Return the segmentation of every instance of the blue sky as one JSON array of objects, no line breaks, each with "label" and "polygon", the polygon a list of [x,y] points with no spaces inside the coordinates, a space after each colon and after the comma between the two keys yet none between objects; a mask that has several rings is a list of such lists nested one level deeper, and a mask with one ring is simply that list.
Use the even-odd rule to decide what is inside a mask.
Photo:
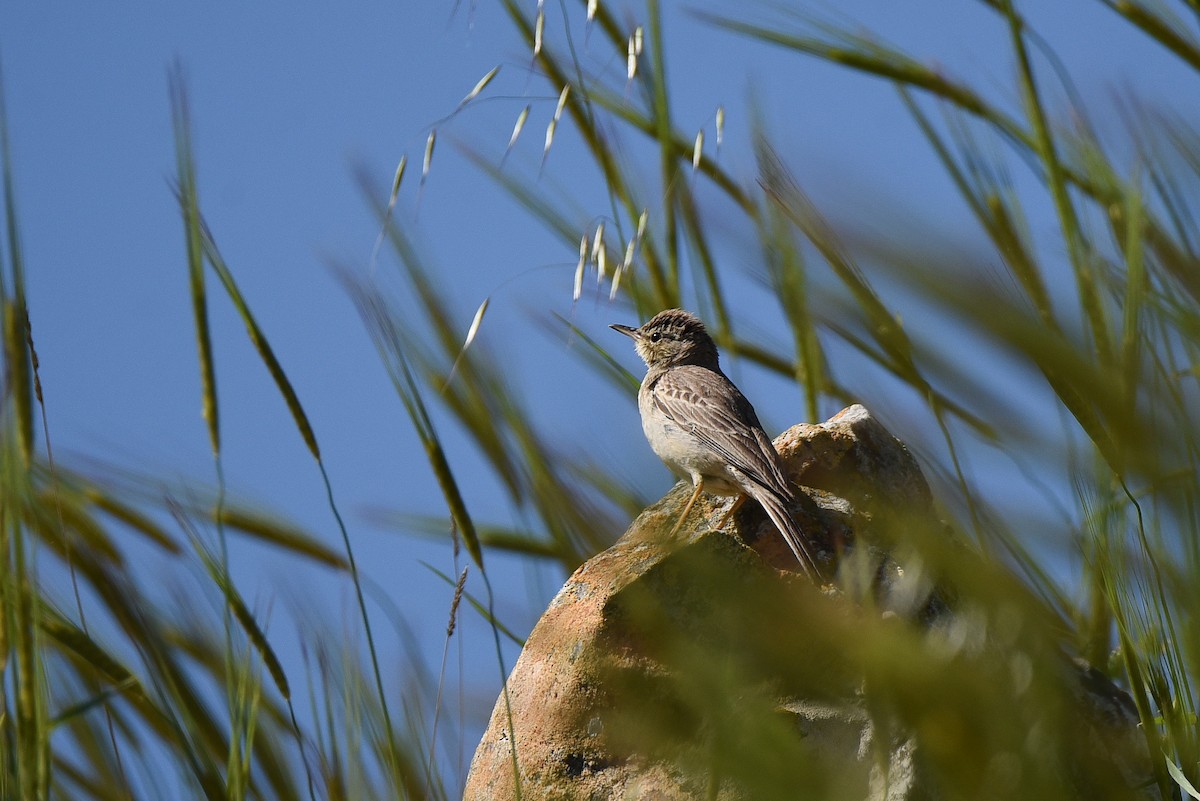
[{"label": "blue sky", "polygon": [[[365,271],[377,230],[352,171],[367,170],[383,198],[400,155],[408,154],[411,169],[397,211],[416,236],[466,325],[484,296],[493,302],[481,336],[539,399],[547,429],[606,465],[618,465],[653,498],[671,482],[642,440],[632,404],[586,375],[569,343],[540,335],[533,315],[564,314],[603,338],[607,322],[635,322],[625,305],[597,295],[571,306],[574,256],[465,159],[454,143],[466,143],[498,162],[519,109],[532,102],[534,114],[509,166],[534,176],[553,99],[529,71],[530,57],[495,3],[421,2],[338,4],[6,4],[0,12],[0,46],[31,313],[54,448],[61,459],[98,457],[166,481],[214,481],[199,393],[181,226],[169,187],[174,161],[167,88],[167,71],[178,62],[189,86],[202,206],[215,237],[311,416],[366,572],[412,620],[429,659],[439,653],[449,592],[418,561],[448,566],[448,547],[377,528],[364,517],[368,508],[443,514],[411,429],[361,323],[331,273],[331,264]],[[754,175],[747,121],[752,97],[762,110],[774,140],[818,204],[865,224],[904,211],[969,248],[976,239],[970,218],[939,171],[889,86],[800,56],[762,48],[703,24],[667,2],[667,55],[679,126],[712,130],[715,107],[727,108],[729,137],[720,157],[725,168],[746,182]],[[228,482],[238,497],[263,503],[335,544],[337,537],[314,465],[230,308],[214,290],[212,308]],[[838,4],[839,13],[1017,108],[1004,26],[982,3],[857,0]],[[1102,112],[1122,90],[1170,103],[1186,73],[1127,32],[1117,16],[1097,2],[1020,3],[1075,76],[1084,100]],[[337,620],[352,617],[346,581],[322,573],[296,580],[297,565],[239,542],[233,556],[246,597],[277,606],[296,592]],[[564,130],[541,179],[545,188],[562,187],[579,203],[581,232],[609,211],[594,175],[579,168],[573,131]],[[563,577],[549,572],[528,585],[523,571],[495,559],[505,587],[501,609],[515,629],[527,630]],[[734,366],[733,373],[775,431],[798,420],[799,396]],[[514,523],[496,488],[483,483],[466,488],[477,518]],[[753,266],[718,219],[712,223],[730,274],[746,274]],[[416,179],[426,135],[436,123],[440,137],[430,177],[418,201]],[[497,64],[502,71],[480,100],[446,121],[468,89]],[[476,456],[448,429],[455,463],[469,476]],[[744,310],[762,300],[762,289],[751,280],[735,295]],[[746,323],[748,331],[779,342],[770,315]],[[489,638],[479,626],[467,626],[473,653],[487,655]],[[642,21],[641,6],[622,3],[619,18]],[[1034,219],[1035,236],[1052,235],[1053,218]],[[900,408],[890,411],[893,423],[921,425]],[[610,344],[631,370],[636,359],[616,340]],[[497,683],[494,668],[485,663],[476,679]],[[561,6],[547,3],[553,34]],[[937,439],[916,429],[902,436]]]}]

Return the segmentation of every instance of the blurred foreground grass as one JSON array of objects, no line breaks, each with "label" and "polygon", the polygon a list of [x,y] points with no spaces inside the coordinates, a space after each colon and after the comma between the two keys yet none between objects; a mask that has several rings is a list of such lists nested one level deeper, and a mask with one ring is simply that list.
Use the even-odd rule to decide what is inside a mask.
[{"label": "blurred foreground grass", "polygon": [[[641,317],[682,304],[703,313],[725,353],[797,382],[811,420],[825,407],[852,401],[864,375],[918,398],[942,444],[924,455],[949,521],[984,558],[984,567],[959,565],[944,542],[920,542],[926,558],[992,615],[1011,609],[1056,647],[1030,649],[1033,676],[1052,675],[1062,650],[1082,655],[1132,693],[1163,799],[1200,775],[1195,683],[1200,652],[1200,512],[1196,479],[1200,446],[1200,225],[1200,132],[1184,111],[1128,104],[1133,113],[1081,108],[1049,48],[1008,0],[982,2],[1003,24],[1014,70],[1015,109],[866,34],[774,8],[705,19],[728,34],[891,81],[970,212],[986,245],[970,259],[955,247],[895,230],[866,235],[823,217],[764,130],[755,131],[756,175],[729,175],[713,153],[724,132],[723,110],[703,135],[681,129],[672,118],[662,14],[650,0],[632,29],[604,3],[594,8],[587,59],[576,56],[590,4],[570,4],[566,27],[543,18],[565,9],[504,1],[510,20],[533,52],[540,81],[560,100],[545,140],[570,123],[582,139],[585,162],[608,198],[604,229],[571,217],[539,190],[537,170],[509,171],[477,153],[471,156],[541,223]],[[233,529],[345,571],[356,590],[365,632],[372,631],[348,533],[334,546],[226,501],[208,319],[209,293],[231,298],[320,470],[339,521],[335,493],[301,404],[203,223],[181,86],[175,86],[179,195],[217,493],[203,502],[137,497],[52,460],[53,434],[39,412],[35,310],[27,310],[12,161],[3,129],[5,235],[2,278],[4,369],[0,450],[0,799],[162,798],[148,775],[195,798],[442,798],[456,795],[430,754],[435,680],[413,669],[405,697],[388,698],[371,641],[366,665],[339,643],[313,635],[307,665],[282,665],[229,575],[223,537]],[[380,207],[384,238],[423,317],[405,313],[371,281],[347,272],[345,280],[425,448],[412,459],[434,473],[447,499],[447,519],[408,523],[454,534],[480,573],[491,548],[576,568],[640,507],[620,479],[566,454],[538,428],[511,376],[463,340],[465,330],[402,224]],[[1070,726],[1031,727],[996,695],[997,665],[967,660],[932,682],[907,635],[861,637],[873,627],[850,615],[827,636],[831,661],[871,673],[936,756],[938,768],[957,797],[1071,796],[1046,776],[1013,782],[1005,755],[1065,748]],[[767,346],[744,337],[736,289],[745,278],[714,255],[714,228],[703,211],[715,198],[753,238],[752,254],[789,328],[786,346]],[[530,528],[517,531],[474,522],[428,409],[439,403],[476,445]],[[147,600],[147,577],[125,558],[132,537],[203,567],[220,602],[189,615],[160,610]],[[1144,37],[1200,72],[1196,7],[1097,2],[1124,17],[1128,37]],[[986,475],[963,466],[968,457],[1011,459],[1069,490],[1057,521],[1030,519],[1022,502],[999,503]],[[1051,405],[1037,431],[1005,405],[1013,380]],[[632,394],[630,378],[585,331],[574,332],[598,372]],[[1123,121],[1122,146],[1105,145],[1088,121],[1098,115]],[[730,726],[770,734],[772,710],[741,710]],[[71,587],[47,585],[45,563],[67,568]],[[920,320],[900,316],[896,297],[925,311]],[[1056,701],[1029,692],[1049,716]],[[1039,545],[1064,530],[1053,555]],[[469,598],[487,609],[489,586]]]}]

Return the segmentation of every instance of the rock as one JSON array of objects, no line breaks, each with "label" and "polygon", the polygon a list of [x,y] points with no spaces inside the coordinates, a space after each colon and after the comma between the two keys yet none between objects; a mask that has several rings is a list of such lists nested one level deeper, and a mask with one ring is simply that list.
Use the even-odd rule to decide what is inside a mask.
[{"label": "rock", "polygon": [[[806,579],[762,510],[747,502],[722,532],[713,529],[733,501],[704,497],[673,541],[665,539],[692,489],[682,483],[638,517],[617,544],[582,565],[564,585],[531,633],[472,761],[464,798],[470,801],[514,800],[517,775],[522,799],[713,800],[820,798],[920,801],[954,797],[1023,798],[1132,797],[1125,788],[1147,776],[1127,704],[1107,698],[1103,705],[1080,700],[1119,691],[1094,670],[1082,682],[1031,601],[1005,583],[996,598],[943,581],[948,563],[963,562],[968,578],[992,576],[989,567],[953,541],[936,513],[928,485],[908,450],[857,404],[820,425],[797,424],[775,440],[789,476],[802,490],[792,511],[828,579],[819,587]],[[1118,743],[1124,754],[1117,772],[1103,753],[1106,743]],[[1067,738],[1060,728],[1091,724],[1087,737]],[[932,557],[910,543],[941,543]]]}]

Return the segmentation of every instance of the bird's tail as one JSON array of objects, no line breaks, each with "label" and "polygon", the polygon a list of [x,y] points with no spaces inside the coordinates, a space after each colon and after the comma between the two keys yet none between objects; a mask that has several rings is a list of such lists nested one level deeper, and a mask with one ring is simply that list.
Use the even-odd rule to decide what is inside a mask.
[{"label": "bird's tail", "polygon": [[808,543],[793,519],[784,499],[777,493],[767,488],[752,484],[750,494],[761,506],[774,524],[797,559],[804,572],[812,579],[818,578],[819,572]]}]

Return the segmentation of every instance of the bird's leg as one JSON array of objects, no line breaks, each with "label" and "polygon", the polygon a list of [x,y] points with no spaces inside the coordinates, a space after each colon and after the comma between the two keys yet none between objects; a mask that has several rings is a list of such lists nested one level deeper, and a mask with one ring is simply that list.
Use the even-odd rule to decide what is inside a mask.
[{"label": "bird's leg", "polygon": [[684,522],[703,489],[703,481],[699,480],[695,482],[695,489],[673,529],[668,536],[670,537],[674,536]]},{"label": "bird's leg", "polygon": [[716,526],[716,530],[721,530],[735,513],[744,503],[747,499],[747,495],[743,493],[738,496],[721,518]]}]

